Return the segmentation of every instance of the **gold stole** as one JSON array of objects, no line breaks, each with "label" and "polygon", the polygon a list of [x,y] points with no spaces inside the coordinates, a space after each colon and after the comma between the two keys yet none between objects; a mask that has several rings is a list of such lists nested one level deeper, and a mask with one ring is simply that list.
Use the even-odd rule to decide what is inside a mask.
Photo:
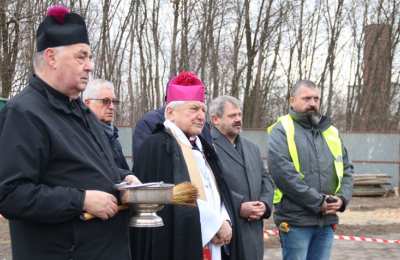
[{"label": "gold stole", "polygon": [[175,138],[180,146],[183,154],[184,160],[186,164],[191,182],[198,190],[199,192],[199,198],[205,201],[206,201],[206,198],[203,183],[199,169],[199,168],[193,156],[192,149],[192,148],[187,145],[182,143],[176,138]]}]

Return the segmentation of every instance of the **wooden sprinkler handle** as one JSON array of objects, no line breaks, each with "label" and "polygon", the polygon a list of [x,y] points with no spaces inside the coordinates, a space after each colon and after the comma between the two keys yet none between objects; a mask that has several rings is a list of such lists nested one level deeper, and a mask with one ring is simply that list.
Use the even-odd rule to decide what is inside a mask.
[{"label": "wooden sprinkler handle", "polygon": [[[97,218],[96,216],[90,213],[86,212],[85,212],[81,214],[80,218],[85,221],[87,221],[92,219]],[[118,211],[125,210],[129,208],[129,206],[127,205],[118,205]]]}]

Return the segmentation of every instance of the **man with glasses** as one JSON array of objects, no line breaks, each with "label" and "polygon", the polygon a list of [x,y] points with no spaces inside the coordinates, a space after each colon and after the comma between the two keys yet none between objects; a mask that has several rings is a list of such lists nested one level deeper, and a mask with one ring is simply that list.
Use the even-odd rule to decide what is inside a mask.
[{"label": "man with glasses", "polygon": [[112,83],[108,81],[101,79],[90,80],[83,94],[83,100],[86,105],[96,116],[100,121],[106,135],[108,139],[113,152],[114,159],[118,167],[124,169],[129,170],[129,167],[125,158],[123,154],[121,145],[118,139],[118,128],[112,124],[116,107],[119,105],[119,100],[115,99],[114,87]]}]

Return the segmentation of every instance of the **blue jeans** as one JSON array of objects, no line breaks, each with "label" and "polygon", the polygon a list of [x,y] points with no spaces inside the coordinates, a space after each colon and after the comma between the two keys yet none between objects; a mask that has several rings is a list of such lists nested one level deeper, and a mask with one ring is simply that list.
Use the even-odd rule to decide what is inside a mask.
[{"label": "blue jeans", "polygon": [[330,258],[331,248],[333,243],[334,233],[332,228],[330,225],[321,227],[317,226],[307,227],[293,227],[292,225],[287,233],[280,231],[280,237],[282,249],[283,260],[329,260]]}]

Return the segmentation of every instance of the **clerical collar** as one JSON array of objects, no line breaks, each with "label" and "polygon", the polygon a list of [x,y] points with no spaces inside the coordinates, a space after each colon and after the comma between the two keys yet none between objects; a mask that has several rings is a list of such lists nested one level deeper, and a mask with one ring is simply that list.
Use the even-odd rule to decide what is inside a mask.
[{"label": "clerical collar", "polygon": [[[188,146],[192,147],[192,149],[196,149],[197,150],[202,151],[203,149],[200,139],[196,136],[192,137],[187,137],[184,132],[171,121],[167,119],[166,119],[163,124],[168,129],[169,129],[178,141]],[[195,144],[194,146],[192,142],[196,143]]]}]

